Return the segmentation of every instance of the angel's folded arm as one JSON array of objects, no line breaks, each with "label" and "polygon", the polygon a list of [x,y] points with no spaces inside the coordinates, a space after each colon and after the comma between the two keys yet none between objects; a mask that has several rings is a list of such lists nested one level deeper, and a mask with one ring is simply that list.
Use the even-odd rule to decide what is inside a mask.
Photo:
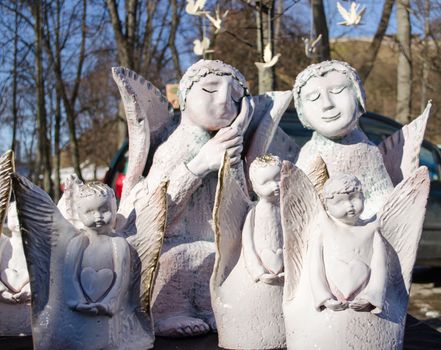
[{"label": "angel's folded arm", "polygon": [[381,312],[384,304],[385,295],[387,283],[387,251],[382,236],[377,230],[374,235],[373,244],[373,250],[370,267],[371,269],[370,279],[365,289],[361,293],[360,297],[370,302],[375,308],[372,312],[377,313]]},{"label": "angel's folded arm", "polygon": [[255,281],[265,272],[260,259],[255,249],[253,234],[254,234],[254,222],[253,218],[255,210],[255,207],[248,212],[243,228],[242,233],[242,247],[244,256],[245,266],[248,272]]},{"label": "angel's folded arm", "polygon": [[314,306],[318,311],[320,311],[326,300],[335,298],[334,297],[331,292],[327,281],[324,262],[323,255],[323,242],[321,234],[317,234],[317,237],[313,238],[309,247],[309,258],[307,263],[309,267],[309,275],[310,285],[312,293]]}]

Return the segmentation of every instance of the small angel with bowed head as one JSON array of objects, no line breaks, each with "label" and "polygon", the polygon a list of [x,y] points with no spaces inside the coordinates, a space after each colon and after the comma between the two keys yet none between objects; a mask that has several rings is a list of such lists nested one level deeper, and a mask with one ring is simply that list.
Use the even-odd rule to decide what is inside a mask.
[{"label": "small angel with bowed head", "polygon": [[25,252],[31,278],[32,297],[32,329],[35,349],[61,348],[84,349],[129,349],[152,348],[154,339],[152,322],[150,314],[150,295],[165,226],[165,191],[163,185],[149,196],[145,196],[146,188],[138,188],[135,204],[136,218],[134,223],[136,233],[125,240],[123,232],[114,230],[116,215],[116,202],[114,193],[107,185],[96,182],[86,184],[70,182],[75,192],[68,202],[68,208],[73,209],[81,223],[80,230],[65,218],[46,193],[24,178],[13,174],[13,187],[17,202],[20,223],[24,237]]},{"label": "small angel with bowed head", "polygon": [[253,188],[259,199],[257,203],[252,203],[248,195],[243,192],[231,171],[227,156],[219,173],[219,182],[217,187],[215,208],[213,213],[216,238],[216,260],[210,284],[212,305],[218,328],[219,346],[228,349],[274,349],[285,348],[285,332],[282,307],[284,274],[284,268],[282,252],[283,246],[279,194],[281,163],[280,157],[271,155],[264,155],[253,161],[250,166],[250,177]]},{"label": "small angel with bowed head", "polygon": [[283,307],[288,349],[330,348],[335,349],[400,349],[402,345],[412,271],[421,234],[430,182],[427,167],[421,167],[395,188],[375,217],[369,221],[361,219],[364,203],[363,189],[360,181],[353,175],[333,174],[324,184],[322,193],[323,203],[316,189],[303,171],[288,162],[284,162],[281,174],[281,213],[283,230],[285,278]]},{"label": "small angel with bowed head", "polygon": [[359,119],[366,111],[366,99],[364,87],[356,70],[345,62],[333,60],[310,65],[297,76],[293,90],[295,105],[300,120],[305,127],[314,130],[312,138],[301,149],[296,165],[309,175],[311,168],[311,161],[319,155],[324,161],[330,176],[336,173],[342,173],[354,175],[359,179],[364,189],[365,201],[365,209],[361,215],[362,219],[369,219],[378,212],[393,189],[398,183],[413,173],[419,166],[419,153],[431,106],[430,102],[422,115],[386,139],[377,147],[365,134],[359,126]]},{"label": "small angel with bowed head", "polygon": [[[282,133],[277,126],[292,97],[291,92],[275,92],[255,97],[250,96],[246,79],[237,69],[221,61],[201,60],[188,68],[179,84],[179,97],[181,116],[179,122],[170,117],[165,100],[154,86],[132,71],[120,67],[113,70],[114,77],[124,101],[129,131],[129,154],[128,173],[125,180],[119,214],[127,218],[131,210],[130,201],[130,191],[143,172],[151,145],[152,164],[144,181],[148,183],[148,188],[155,188],[165,177],[169,182],[168,190],[167,227],[153,297],[153,313],[155,317],[155,332],[159,335],[174,337],[196,336],[216,329],[210,298],[208,283],[213,269],[215,246],[211,219],[217,182],[217,174],[225,151],[231,159],[232,172],[245,193],[249,191],[247,177],[249,164],[259,155],[266,153],[274,136]],[[288,142],[281,142],[277,149],[289,148]]]}]

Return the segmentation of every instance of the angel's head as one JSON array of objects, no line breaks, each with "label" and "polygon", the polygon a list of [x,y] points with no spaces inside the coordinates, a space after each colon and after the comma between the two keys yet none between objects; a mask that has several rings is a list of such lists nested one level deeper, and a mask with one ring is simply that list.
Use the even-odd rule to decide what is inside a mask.
[{"label": "angel's head", "polygon": [[17,211],[16,202],[14,201],[9,204],[7,218],[7,226],[11,232],[13,234],[17,232],[19,232],[19,224]]},{"label": "angel's head", "polygon": [[323,190],[323,195],[328,213],[334,218],[347,224],[352,225],[356,224],[364,208],[364,197],[360,181],[355,176],[346,174],[339,173],[332,176],[325,183]]},{"label": "angel's head", "polygon": [[250,179],[255,193],[262,199],[270,201],[274,201],[279,197],[280,189],[280,174],[282,166],[282,163],[279,157],[270,154],[266,154],[255,159],[251,164],[249,170]]},{"label": "angel's head", "polygon": [[116,200],[113,190],[108,186],[100,182],[93,182],[82,185],[80,185],[75,196],[75,202],[79,218],[86,227],[98,233],[107,233],[113,228],[116,217]]},{"label": "angel's head", "polygon": [[189,67],[179,83],[179,99],[182,116],[182,119],[209,131],[216,131],[231,124],[238,114],[240,109],[241,101],[243,97],[249,95],[247,83],[243,75],[235,68],[221,61],[215,60],[201,60]]},{"label": "angel's head", "polygon": [[365,106],[365,92],[360,78],[356,70],[345,62],[334,60],[311,65],[301,72],[296,79],[293,92],[296,109],[300,120],[305,127],[315,130],[320,134],[328,138],[340,138],[345,136],[357,126],[359,117],[366,111]]}]

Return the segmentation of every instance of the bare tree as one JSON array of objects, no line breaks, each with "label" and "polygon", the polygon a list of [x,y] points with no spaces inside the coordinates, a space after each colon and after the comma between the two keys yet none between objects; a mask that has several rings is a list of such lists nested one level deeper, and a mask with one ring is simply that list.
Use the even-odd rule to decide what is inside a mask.
[{"label": "bare tree", "polygon": [[317,49],[317,56],[316,60],[321,61],[328,60],[331,58],[330,53],[329,34],[325,11],[324,8],[323,0],[311,0],[312,13],[314,28],[316,36],[321,34],[322,36]]},{"label": "bare tree", "polygon": [[412,65],[411,42],[410,2],[410,0],[397,0],[397,12],[396,16],[397,20],[397,39],[399,47],[397,74],[397,108],[396,119],[403,123],[407,123],[411,120],[412,78]]}]

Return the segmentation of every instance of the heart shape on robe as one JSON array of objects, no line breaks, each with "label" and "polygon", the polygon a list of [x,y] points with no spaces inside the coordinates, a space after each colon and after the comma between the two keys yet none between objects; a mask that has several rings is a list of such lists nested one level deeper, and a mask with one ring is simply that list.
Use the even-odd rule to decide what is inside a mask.
[{"label": "heart shape on robe", "polygon": [[361,289],[368,282],[370,275],[370,267],[360,260],[352,260],[349,262],[337,259],[331,259],[326,267],[326,274],[328,279],[334,287],[339,291],[345,300],[344,301],[348,300],[356,291]]},{"label": "heart shape on robe", "polygon": [[265,248],[261,250],[260,254],[260,258],[264,267],[270,272],[277,275],[283,271],[283,251],[279,248],[275,253],[272,249]]},{"label": "heart shape on robe", "polygon": [[0,278],[3,283],[12,291],[16,293],[20,292],[25,285],[29,282],[29,277],[28,273],[26,269],[21,269],[17,270],[15,269],[7,268],[1,272]]},{"label": "heart shape on robe", "polygon": [[81,286],[85,294],[90,300],[92,302],[96,302],[105,296],[113,285],[114,277],[114,273],[112,270],[105,268],[98,271],[90,267],[87,267],[82,269],[80,277]]}]

